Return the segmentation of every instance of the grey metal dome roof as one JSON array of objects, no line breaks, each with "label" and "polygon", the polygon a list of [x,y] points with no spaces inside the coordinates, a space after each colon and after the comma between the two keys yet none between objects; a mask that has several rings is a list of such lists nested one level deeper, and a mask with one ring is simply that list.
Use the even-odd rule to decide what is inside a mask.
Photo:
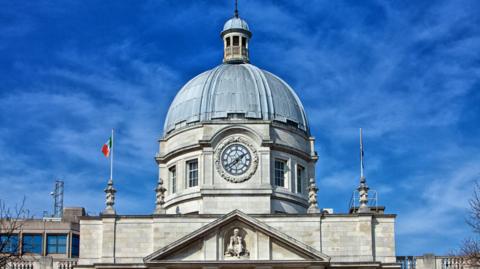
[{"label": "grey metal dome roof", "polygon": [[169,108],[165,122],[164,129],[165,134],[186,125],[210,121],[218,119],[227,119],[230,114],[243,114],[246,119],[261,120],[273,120],[292,125],[308,133],[309,131],[304,109],[298,97],[290,86],[278,77],[269,72],[262,70],[251,64],[222,64],[197,76],[189,81],[177,94]]},{"label": "grey metal dome roof", "polygon": [[246,21],[238,17],[234,17],[230,19],[224,24],[223,30],[222,32],[233,29],[242,29],[248,31],[249,31],[249,27]]}]

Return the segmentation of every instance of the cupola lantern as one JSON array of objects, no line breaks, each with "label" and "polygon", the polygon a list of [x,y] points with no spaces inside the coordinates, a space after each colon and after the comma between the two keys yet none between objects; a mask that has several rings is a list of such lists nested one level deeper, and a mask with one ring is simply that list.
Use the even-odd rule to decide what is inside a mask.
[{"label": "cupola lantern", "polygon": [[235,8],[234,17],[230,19],[225,23],[221,36],[224,42],[224,52],[223,63],[249,63],[248,43],[252,35],[249,29],[248,25],[246,21],[240,18],[238,14],[237,3],[235,3]]}]

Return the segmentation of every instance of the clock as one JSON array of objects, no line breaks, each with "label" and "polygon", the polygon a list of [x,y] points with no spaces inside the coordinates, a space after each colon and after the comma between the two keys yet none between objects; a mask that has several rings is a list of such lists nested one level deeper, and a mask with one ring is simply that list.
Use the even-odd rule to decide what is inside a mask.
[{"label": "clock", "polygon": [[246,173],[251,164],[251,155],[248,149],[243,145],[238,143],[234,143],[227,146],[223,151],[221,157],[221,163],[225,171],[230,174],[235,176],[240,175]]},{"label": "clock", "polygon": [[248,180],[256,171],[258,163],[258,157],[254,145],[251,144],[248,139],[240,136],[233,136],[225,139],[215,148],[215,165],[218,173],[226,180],[235,183],[239,183]]}]

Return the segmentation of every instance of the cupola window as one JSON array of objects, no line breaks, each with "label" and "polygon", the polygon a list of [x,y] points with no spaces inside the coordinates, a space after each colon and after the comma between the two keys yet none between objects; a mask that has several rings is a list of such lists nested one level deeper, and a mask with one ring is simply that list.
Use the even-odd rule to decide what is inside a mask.
[{"label": "cupola window", "polygon": [[239,36],[233,36],[233,46],[239,46]]}]

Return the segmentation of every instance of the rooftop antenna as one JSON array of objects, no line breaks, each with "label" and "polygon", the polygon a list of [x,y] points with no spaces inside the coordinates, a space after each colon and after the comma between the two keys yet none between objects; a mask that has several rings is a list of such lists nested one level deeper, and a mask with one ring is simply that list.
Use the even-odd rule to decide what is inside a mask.
[{"label": "rooftop antenna", "polygon": [[234,17],[237,18],[239,17],[238,12],[238,0],[235,0],[235,6]]},{"label": "rooftop antenna", "polygon": [[61,218],[63,215],[63,206],[64,186],[64,181],[62,180],[56,180],[55,182],[54,191],[50,193],[54,200],[54,210],[53,217],[56,217]]}]

